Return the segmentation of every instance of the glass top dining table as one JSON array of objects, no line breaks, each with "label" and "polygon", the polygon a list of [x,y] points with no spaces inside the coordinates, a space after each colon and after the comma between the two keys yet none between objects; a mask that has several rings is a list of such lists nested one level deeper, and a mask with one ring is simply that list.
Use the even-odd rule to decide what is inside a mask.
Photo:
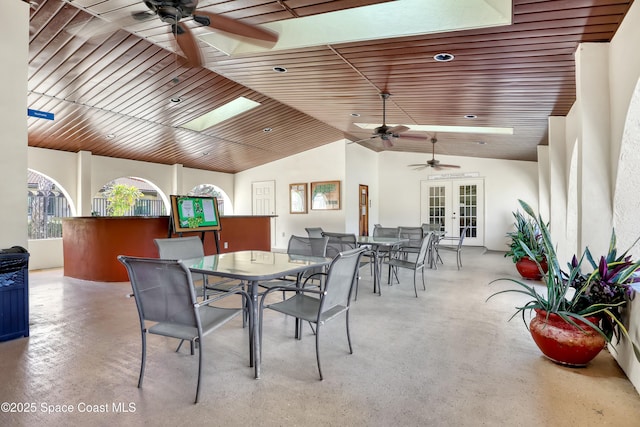
[{"label": "glass top dining table", "polygon": [[409,242],[409,238],[391,237],[363,236],[358,236],[356,240],[357,244],[361,246],[370,246],[372,250],[374,262],[374,294],[378,290],[378,295],[381,295],[381,288],[380,284],[381,280],[381,264],[382,258],[380,252],[380,248],[385,248],[392,249],[404,243]]},{"label": "glass top dining table", "polygon": [[259,341],[257,331],[259,327],[258,322],[258,294],[259,282],[271,280],[286,276],[293,276],[302,273],[308,269],[328,265],[332,260],[331,258],[293,255],[285,253],[251,250],[246,250],[181,260],[191,271],[208,275],[245,281],[249,284],[248,291],[252,300],[251,333],[252,347],[250,365],[254,367],[256,379],[260,378],[261,369]]}]

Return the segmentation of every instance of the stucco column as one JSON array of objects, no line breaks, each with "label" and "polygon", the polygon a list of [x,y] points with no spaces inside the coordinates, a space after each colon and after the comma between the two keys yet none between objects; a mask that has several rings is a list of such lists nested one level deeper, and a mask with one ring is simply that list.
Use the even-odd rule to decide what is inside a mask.
[{"label": "stucco column", "polygon": [[17,245],[27,247],[27,158],[28,137],[27,126],[27,91],[29,31],[29,5],[20,1],[2,1],[3,14],[6,18],[0,28],[0,52],[2,52],[2,67],[0,67],[0,82],[4,99],[0,104],[0,138],[2,142],[2,156],[0,156],[0,168],[2,178],[0,182],[0,221],[2,228],[0,235],[0,249]]},{"label": "stucco column", "polygon": [[567,173],[566,169],[567,165],[566,145],[565,141],[566,137],[566,117],[553,116],[548,118],[549,162],[549,191],[550,195],[549,208],[549,218],[551,234],[553,239],[557,246],[557,253],[561,260],[569,260],[572,255],[574,245],[567,241],[566,225],[567,219]]},{"label": "stucco column", "polygon": [[76,195],[78,211],[77,216],[91,216],[92,210],[92,200],[93,196],[92,187],[92,153],[87,151],[79,151],[77,154],[77,190]]},{"label": "stucco column", "polygon": [[612,220],[612,199],[610,177],[610,108],[609,85],[609,43],[582,43],[576,53],[576,96],[579,106],[581,127],[578,138],[578,248],[589,247],[593,253],[599,254],[607,251],[610,237]]},{"label": "stucco column", "polygon": [[537,146],[538,184],[538,198],[539,202],[538,211],[542,218],[549,221],[550,211],[549,205],[550,201],[550,187],[549,156],[549,146]]}]

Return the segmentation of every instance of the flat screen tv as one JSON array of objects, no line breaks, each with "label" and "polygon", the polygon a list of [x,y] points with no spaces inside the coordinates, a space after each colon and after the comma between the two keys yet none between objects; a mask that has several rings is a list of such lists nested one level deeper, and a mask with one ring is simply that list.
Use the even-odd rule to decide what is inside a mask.
[{"label": "flat screen tv", "polygon": [[217,201],[215,197],[186,196],[171,195],[171,218],[173,225],[173,231],[177,233],[186,232],[190,232],[211,231],[220,230],[220,221]]}]

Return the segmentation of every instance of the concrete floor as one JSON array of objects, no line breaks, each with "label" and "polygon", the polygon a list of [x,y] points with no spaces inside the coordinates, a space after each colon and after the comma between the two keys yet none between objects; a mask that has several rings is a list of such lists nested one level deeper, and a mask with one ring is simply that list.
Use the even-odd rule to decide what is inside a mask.
[{"label": "concrete floor", "polygon": [[640,396],[608,352],[604,350],[586,369],[559,367],[542,356],[519,318],[507,323],[520,297],[506,295],[484,302],[488,295],[501,285],[487,285],[494,277],[514,276],[515,267],[500,254],[469,247],[463,255],[464,270],[457,271],[453,254],[445,254],[445,266],[427,272],[427,289],[414,298],[410,272],[400,273],[401,285],[383,286],[382,297],[372,294],[371,276],[364,269],[359,296],[352,309],[353,355],[349,355],[342,320],[329,322],[323,331],[322,356],[325,381],[319,381],[315,362],[314,339],[307,325],[302,341],[293,340],[293,319],[271,312],[265,315],[262,379],[256,381],[248,365],[247,340],[239,318],[205,339],[207,364],[204,368],[201,403],[193,405],[197,374],[197,357],[190,356],[186,348],[175,354],[176,340],[150,336],[144,388],[136,388],[140,357],[139,325],[134,301],[124,297],[131,290],[128,283],[96,283],[63,278],[61,269],[30,273],[31,337],[0,343],[0,402],[15,402],[14,409],[31,408],[31,413],[0,413],[0,426],[29,425],[65,426],[72,425],[135,425],[172,426],[198,423],[225,426],[564,426],[640,426]]}]

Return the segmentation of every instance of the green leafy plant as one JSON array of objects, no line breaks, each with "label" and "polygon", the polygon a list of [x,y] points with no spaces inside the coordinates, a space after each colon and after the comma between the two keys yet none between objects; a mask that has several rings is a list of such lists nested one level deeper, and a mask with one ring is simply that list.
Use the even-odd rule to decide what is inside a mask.
[{"label": "green leafy plant", "polygon": [[107,199],[108,205],[107,211],[110,216],[123,216],[136,204],[137,200],[143,197],[143,195],[138,188],[132,185],[120,184],[114,184],[105,191],[105,195]]},{"label": "green leafy plant", "polygon": [[[499,294],[514,292],[530,296],[530,300],[516,309],[511,319],[521,313],[523,321],[527,326],[525,313],[538,309],[558,315],[566,322],[580,328],[578,321],[588,325],[604,337],[607,342],[624,335],[632,345],[636,357],[640,362],[640,350],[631,339],[622,321],[622,310],[633,295],[631,285],[639,281],[640,261],[632,261],[628,250],[619,255],[616,246],[615,229],[612,233],[608,253],[600,257],[598,264],[587,247],[580,258],[574,256],[571,262],[567,264],[568,273],[561,269],[547,225],[538,214],[537,218],[532,209],[525,201],[518,201],[533,223],[540,231],[541,240],[549,270],[543,278],[547,293],[538,292],[534,286],[512,278],[500,278],[490,282],[505,281],[515,283],[517,287],[496,292],[489,296],[487,300]],[[540,262],[527,243],[520,240],[523,251],[540,266]],[[598,325],[588,320],[587,316],[596,316],[601,320]],[[592,267],[591,271],[583,273],[583,263],[585,268]]]},{"label": "green leafy plant", "polygon": [[[509,251],[505,252],[505,257],[511,257],[513,262],[516,263],[525,257],[530,257],[525,248],[526,246],[535,257],[531,259],[541,263],[545,257],[545,250],[541,233],[539,228],[534,220],[524,216],[522,212],[518,211],[513,211],[515,230],[506,234],[511,239]],[[548,229],[548,222],[546,226]]]}]

